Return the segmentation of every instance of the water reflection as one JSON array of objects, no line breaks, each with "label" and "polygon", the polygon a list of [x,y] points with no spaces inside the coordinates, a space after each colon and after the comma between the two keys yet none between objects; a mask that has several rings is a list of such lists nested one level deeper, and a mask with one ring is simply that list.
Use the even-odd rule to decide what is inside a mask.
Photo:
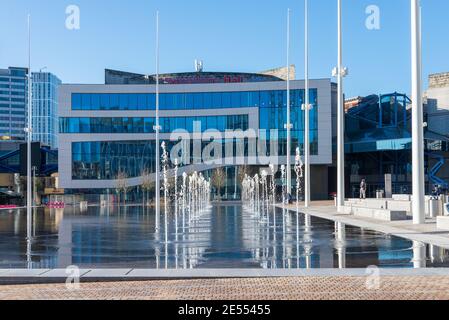
[{"label": "water reflection", "polygon": [[417,268],[449,266],[448,250],[411,241],[313,217],[281,209],[257,216],[237,205],[218,205],[192,220],[183,209],[177,217],[172,214],[167,214],[167,223],[157,228],[153,209],[141,206],[113,207],[90,207],[83,211],[74,208],[58,209],[38,209],[33,215],[32,238],[27,242],[27,219],[25,211],[1,211],[0,216],[0,268],[64,268],[70,265],[77,265],[81,267],[110,268],[128,267],[133,268],[180,269],[203,268],[264,268],[268,269],[287,268],[363,268],[368,266]]}]

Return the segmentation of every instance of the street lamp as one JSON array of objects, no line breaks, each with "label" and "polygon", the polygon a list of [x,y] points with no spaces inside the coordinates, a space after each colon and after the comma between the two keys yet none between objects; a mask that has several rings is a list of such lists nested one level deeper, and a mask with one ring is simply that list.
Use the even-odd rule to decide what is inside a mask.
[{"label": "street lamp", "polygon": [[33,177],[33,197],[32,202],[34,208],[36,205],[37,192],[36,187],[36,173],[37,167],[35,166],[32,167]]},{"label": "street lamp", "polygon": [[31,15],[28,15],[28,95],[27,126],[25,130],[27,138],[27,201],[26,199],[27,207],[27,239],[29,243],[31,242],[32,232],[32,214],[31,209],[32,201],[31,168],[32,164],[31,159],[31,151],[32,129],[32,85],[31,62]]},{"label": "street lamp", "polygon": [[156,222],[156,230],[160,229],[159,228],[160,210],[160,150],[159,134],[161,128],[159,122],[159,11],[157,11],[156,16],[156,123],[154,128],[156,135],[156,144],[155,148],[156,154],[155,158],[156,163],[155,182],[155,200]]},{"label": "street lamp", "polygon": [[348,73],[347,68],[343,67],[342,58],[342,27],[341,0],[338,0],[338,65],[333,71],[333,76],[337,76],[338,92],[338,100],[337,131],[337,210],[342,211],[345,200],[345,169],[344,130],[344,116],[345,118],[344,108],[343,79]]},{"label": "street lamp", "polygon": [[305,113],[304,135],[304,139],[305,175],[305,181],[304,196],[305,206],[307,209],[310,205],[311,197],[310,186],[311,188],[310,179],[310,112],[311,106],[309,100],[309,56],[308,25],[308,0],[305,0],[305,61],[305,101],[302,107]]},{"label": "street lamp", "polygon": [[287,23],[287,122],[285,126],[287,133],[287,153],[286,151],[287,157],[286,167],[287,173],[287,194],[291,194],[292,185],[291,184],[291,130],[292,128],[290,110],[290,52],[290,14],[291,10],[288,8]]},{"label": "street lamp", "polygon": [[422,59],[421,26],[421,11],[420,0],[411,0],[411,55],[412,63],[411,67],[412,75],[412,160],[413,173],[412,175],[413,197],[412,202],[413,224],[421,224],[425,223],[425,193],[424,186],[425,182],[424,167],[424,136],[422,92]]}]

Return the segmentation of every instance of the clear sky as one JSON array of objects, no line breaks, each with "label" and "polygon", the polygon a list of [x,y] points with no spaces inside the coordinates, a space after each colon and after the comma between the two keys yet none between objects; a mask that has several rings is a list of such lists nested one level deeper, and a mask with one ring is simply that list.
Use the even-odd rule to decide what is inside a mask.
[{"label": "clear sky", "polygon": [[[0,0],[0,68],[11,66],[26,66],[27,32],[26,22],[28,13],[32,14],[33,34],[32,70],[38,70],[43,67],[59,76],[66,83],[102,83],[104,79],[104,69],[109,68],[141,73],[155,73],[155,11],[160,9],[161,25],[161,72],[177,72],[192,71],[194,58],[204,59],[205,71],[231,71],[254,72],[286,65],[286,8],[292,9],[292,33],[291,62],[297,65],[297,79],[303,78],[303,17],[303,0],[72,0]],[[410,92],[410,0],[343,0],[344,36],[344,63],[351,71],[344,88],[347,96],[366,95],[373,93]],[[312,78],[329,78],[336,63],[337,33],[336,14],[337,0],[310,0],[310,73]],[[424,79],[431,73],[449,71],[449,0],[422,0],[423,12],[423,57]],[[73,4],[81,9],[80,30],[69,30],[65,27],[66,7]],[[368,30],[365,26],[366,15],[365,10],[368,5],[377,5],[380,9],[380,30]]]}]

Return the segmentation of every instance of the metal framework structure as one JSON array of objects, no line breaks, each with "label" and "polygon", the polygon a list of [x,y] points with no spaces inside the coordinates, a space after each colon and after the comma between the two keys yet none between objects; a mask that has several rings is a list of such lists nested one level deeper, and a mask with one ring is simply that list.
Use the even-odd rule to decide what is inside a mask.
[{"label": "metal framework structure", "polygon": [[[40,150],[41,157],[48,160],[44,161],[38,171],[40,174],[46,176],[58,172],[58,166],[57,162],[58,156],[58,151],[46,146],[42,146]],[[6,173],[11,174],[20,173],[20,165],[21,161],[20,156],[20,150],[15,150],[0,156],[0,173]],[[53,157],[56,161],[48,161],[49,157]]]},{"label": "metal framework structure", "polygon": [[[405,179],[396,182],[393,188],[396,193],[410,192],[412,187],[411,178],[411,152],[412,148],[411,125],[411,99],[406,95],[395,92],[390,94],[374,95],[363,98],[359,105],[349,109],[346,115],[346,157],[349,166],[358,166],[358,162],[372,164],[369,176],[374,177],[370,184],[373,189],[372,195],[375,196],[375,189],[383,188],[383,175],[388,167],[395,176],[401,176]],[[426,145],[426,166],[427,182],[449,189],[449,183],[438,176],[439,170],[444,166],[446,159],[440,151],[441,147],[429,137],[425,137]],[[350,190],[346,193],[353,197],[358,195],[353,192],[357,189],[358,181],[350,181]],[[405,172],[404,166],[410,166],[409,172]],[[432,158],[437,162],[433,165],[429,165]],[[433,147],[429,149],[429,142]],[[363,172],[365,176],[368,172]]]}]

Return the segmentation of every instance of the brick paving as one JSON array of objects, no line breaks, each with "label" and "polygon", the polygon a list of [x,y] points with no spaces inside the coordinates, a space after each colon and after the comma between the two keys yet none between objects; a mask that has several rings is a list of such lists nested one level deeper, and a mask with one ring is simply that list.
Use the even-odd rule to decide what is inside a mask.
[{"label": "brick paving", "polygon": [[0,286],[0,300],[360,300],[449,300],[449,276],[384,276],[380,278],[380,289],[368,289],[366,277],[345,276],[333,277],[311,277],[275,278],[216,279],[188,280],[163,280],[131,282],[80,283],[80,290],[70,290],[63,284],[9,285]]}]

